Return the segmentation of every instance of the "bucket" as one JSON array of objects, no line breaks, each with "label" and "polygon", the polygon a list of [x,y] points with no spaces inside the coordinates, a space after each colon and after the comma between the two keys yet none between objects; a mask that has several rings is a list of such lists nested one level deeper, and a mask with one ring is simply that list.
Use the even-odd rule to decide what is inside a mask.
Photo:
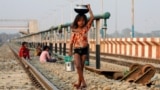
[{"label": "bucket", "polygon": [[85,65],[88,66],[89,66],[89,60],[85,60]]},{"label": "bucket", "polygon": [[72,61],[72,57],[70,56],[65,56],[64,59],[65,62],[71,62]]},{"label": "bucket", "polygon": [[74,71],[74,64],[72,60],[73,58],[70,56],[66,56],[64,57],[65,65],[65,70],[68,71]]},{"label": "bucket", "polygon": [[68,71],[74,71],[74,65],[73,61],[69,62],[65,62],[65,70]]}]

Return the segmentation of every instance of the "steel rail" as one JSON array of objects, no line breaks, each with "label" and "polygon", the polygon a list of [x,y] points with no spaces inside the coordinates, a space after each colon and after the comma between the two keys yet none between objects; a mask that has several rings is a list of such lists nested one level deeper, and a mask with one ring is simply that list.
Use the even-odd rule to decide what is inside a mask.
[{"label": "steel rail", "polygon": [[[153,65],[153,67],[154,65],[156,69],[156,73],[160,73],[160,69],[159,64],[160,64],[160,60],[156,59],[146,58],[142,57],[138,57],[128,56],[115,54],[103,53],[101,53],[100,56],[100,60],[104,62],[107,62],[119,65],[128,67],[133,64],[136,63],[138,63],[142,65],[144,64],[148,64],[148,63]],[[88,55],[90,55],[90,59],[95,60],[96,56],[95,54],[94,56],[95,52],[91,51],[90,50],[90,54]],[[68,53],[69,49],[66,49],[66,53]],[[58,50],[59,52],[59,49]]]},{"label": "steel rail", "polygon": [[[43,88],[43,89],[48,90],[60,90],[55,86],[45,77],[34,67],[26,60],[23,58],[19,60],[23,63],[23,64],[26,69],[35,77],[33,78],[37,78],[36,79],[40,84]],[[18,52],[16,50],[9,46],[9,47],[14,54],[15,56],[19,58],[17,54]]]}]

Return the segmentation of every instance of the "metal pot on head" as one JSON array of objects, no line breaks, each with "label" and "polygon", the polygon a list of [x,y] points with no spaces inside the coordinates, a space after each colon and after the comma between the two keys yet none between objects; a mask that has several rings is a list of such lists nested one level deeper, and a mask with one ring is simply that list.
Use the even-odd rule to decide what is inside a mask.
[{"label": "metal pot on head", "polygon": [[89,11],[87,7],[87,5],[76,5],[76,7],[74,9],[76,13],[81,14],[85,14]]}]

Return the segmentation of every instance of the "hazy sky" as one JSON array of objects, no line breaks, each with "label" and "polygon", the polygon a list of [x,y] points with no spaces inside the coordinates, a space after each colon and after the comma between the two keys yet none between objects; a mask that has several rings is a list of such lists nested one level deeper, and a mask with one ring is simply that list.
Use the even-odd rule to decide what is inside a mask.
[{"label": "hazy sky", "polygon": [[[82,0],[0,0],[0,19],[34,19],[38,20],[39,30],[46,30],[55,24],[58,25],[62,23],[66,23],[71,22],[72,18],[73,19],[76,14],[74,11],[74,6],[75,8],[76,4],[81,4]],[[94,14],[96,15],[102,13],[102,1],[103,1],[103,12],[110,12],[111,16],[109,20],[108,18],[107,24],[108,22],[108,33],[112,33],[113,32],[117,29],[119,31],[126,28],[131,28],[131,0],[83,0],[83,4],[90,4]],[[160,30],[160,0],[134,0],[135,4],[135,30],[139,32],[149,32],[153,30]],[[0,29],[0,32],[6,32],[8,33],[17,32],[20,30],[4,30]],[[5,22],[0,22],[1,25]],[[7,25],[8,22],[4,23]],[[70,2],[73,1],[72,3]],[[20,22],[15,22],[18,23]]]}]

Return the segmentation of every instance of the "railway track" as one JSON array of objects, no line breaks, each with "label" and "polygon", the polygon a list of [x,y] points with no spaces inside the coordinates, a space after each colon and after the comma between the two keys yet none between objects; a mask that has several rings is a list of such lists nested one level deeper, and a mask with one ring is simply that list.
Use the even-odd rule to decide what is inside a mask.
[{"label": "railway track", "polygon": [[[119,55],[115,55],[103,53],[101,53],[100,57],[101,61],[106,62],[107,62],[123,66],[129,67],[133,64],[137,63],[141,65],[147,64],[151,64],[152,65],[156,68],[156,72],[159,73],[160,73],[160,68],[159,63],[160,65],[160,60],[153,59],[143,58],[135,57],[127,56]],[[94,54],[96,53],[92,52],[90,54],[90,58],[94,60],[96,58]]]},{"label": "railway track", "polygon": [[[160,65],[159,67],[160,63],[160,60],[156,59],[146,58],[140,57],[142,58],[138,57],[128,56],[123,55],[111,54],[105,53],[101,53],[100,56],[100,61],[102,62],[106,62],[115,64],[123,66],[129,67],[133,64],[137,63],[141,65],[148,64],[149,64],[153,65],[156,69],[156,73],[160,73]],[[95,60],[96,56],[95,57],[96,53],[97,52],[90,52],[89,55],[91,57],[89,57],[91,60]],[[66,52],[67,54],[69,49],[65,49],[67,50]]]},{"label": "railway track", "polygon": [[[25,65],[24,66],[28,71],[32,71],[33,72],[29,65],[30,64],[34,66],[41,74],[49,80],[49,82],[53,83],[61,90],[77,90],[75,89],[74,89],[71,83],[75,82],[77,80],[76,76],[76,72],[66,72],[65,69],[65,64],[63,63],[46,63],[44,64],[40,63],[37,59],[39,58],[32,58],[35,60],[29,61],[29,64]],[[136,87],[137,89],[135,90],[152,90],[148,87],[142,86],[135,84],[137,85],[130,84],[125,82],[121,82],[113,80],[111,80],[107,78],[102,75],[96,74],[87,70],[86,69],[84,73],[85,75],[88,87],[87,86],[87,90],[105,90],[105,88],[110,88],[107,90],[115,90],[119,89],[120,90],[124,90],[128,88],[130,88],[132,89]],[[40,81],[41,80],[37,80],[36,76],[32,73],[31,74],[35,81],[34,81],[37,86],[38,88],[39,86],[42,90],[46,87],[38,81]],[[114,67],[112,64],[107,67]],[[92,56],[92,53],[90,53],[90,56]],[[53,90],[51,89],[46,89],[49,90]],[[102,63],[103,61],[101,57]],[[23,62],[21,63],[25,63],[27,62]],[[115,67],[119,67],[117,66],[119,65],[115,66]],[[91,57],[90,57],[91,59],[93,58]],[[26,60],[21,60],[24,61]],[[54,90],[56,90],[55,88]],[[93,55],[94,57],[94,54]],[[126,85],[128,86],[125,86]]]},{"label": "railway track", "polygon": [[14,54],[21,62],[24,68],[28,74],[31,80],[32,80],[36,87],[40,89],[41,90],[60,90],[55,86],[45,77],[33,66],[29,63],[30,62],[24,59],[25,58],[20,59],[17,54],[18,53],[17,50],[13,49],[10,45],[10,48]]},{"label": "railway track", "polygon": [[17,58],[12,52],[9,48],[8,45],[4,44],[1,46],[0,47],[0,90],[36,90],[39,88],[35,86],[26,72],[26,71],[23,67],[20,62]]}]

